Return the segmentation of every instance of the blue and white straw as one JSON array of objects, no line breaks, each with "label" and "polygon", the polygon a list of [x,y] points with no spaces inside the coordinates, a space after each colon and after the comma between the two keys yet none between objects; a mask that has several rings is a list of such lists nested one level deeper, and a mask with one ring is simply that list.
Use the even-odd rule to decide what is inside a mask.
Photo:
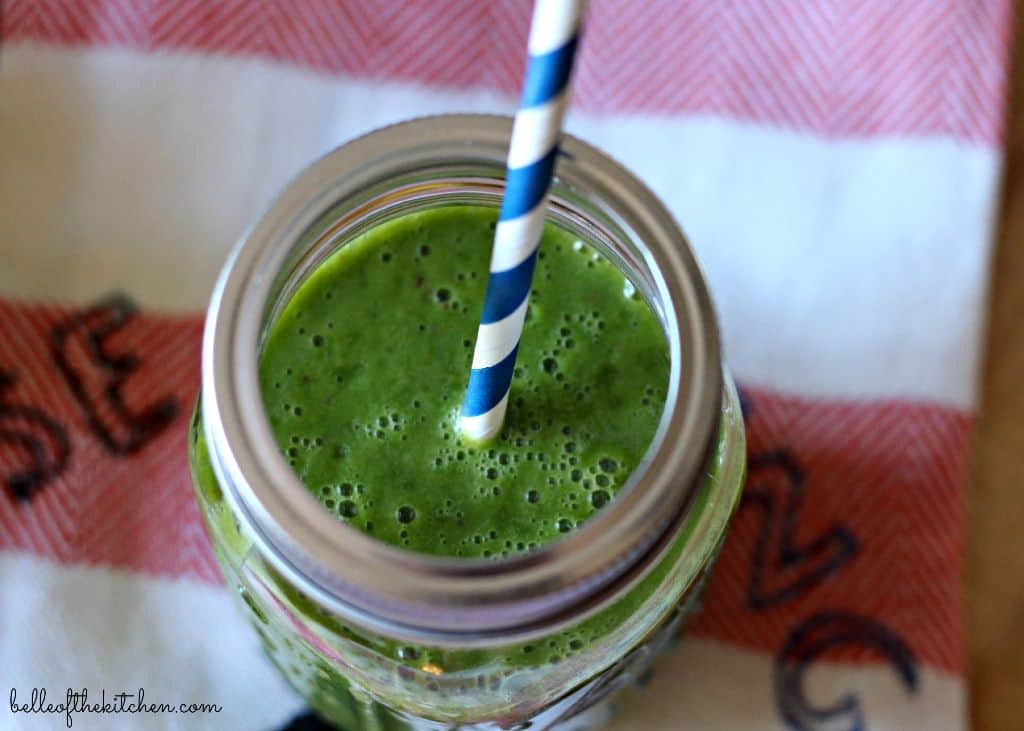
[{"label": "blue and white straw", "polygon": [[520,106],[515,118],[507,164],[506,186],[493,247],[488,285],[461,420],[461,432],[468,438],[481,443],[496,437],[502,426],[525,317],[540,237],[543,230],[547,201],[568,95],[568,84],[577,45],[580,20],[586,0],[536,0],[528,44],[529,56]]}]

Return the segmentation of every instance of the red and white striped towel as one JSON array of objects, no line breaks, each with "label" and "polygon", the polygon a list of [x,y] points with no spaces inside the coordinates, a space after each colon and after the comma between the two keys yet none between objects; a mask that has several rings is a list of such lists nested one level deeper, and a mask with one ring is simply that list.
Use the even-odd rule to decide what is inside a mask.
[{"label": "red and white striped towel", "polygon": [[[964,632],[960,604],[964,525],[964,468],[975,396],[992,211],[999,170],[1010,0],[658,0],[594,0],[589,18],[568,127],[635,169],[674,210],[705,264],[723,324],[727,358],[746,392],[751,466],[747,496],[693,629],[646,689],[624,699],[616,729],[964,729]],[[86,687],[93,694],[145,688],[147,702],[217,702],[219,714],[76,715],[74,728],[277,729],[302,708],[269,667],[219,580],[190,492],[183,435],[198,386],[201,313],[226,250],[289,176],[329,148],[380,124],[438,111],[514,111],[529,15],[529,0],[191,2],[7,0],[0,2],[0,481],[0,692]],[[64,728],[64,718],[0,709],[0,728]]]}]

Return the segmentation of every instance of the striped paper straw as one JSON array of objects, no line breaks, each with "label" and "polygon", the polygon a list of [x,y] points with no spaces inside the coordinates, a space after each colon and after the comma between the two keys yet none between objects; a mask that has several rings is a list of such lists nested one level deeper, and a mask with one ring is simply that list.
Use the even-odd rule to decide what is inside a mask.
[{"label": "striped paper straw", "polygon": [[529,54],[520,107],[515,118],[507,163],[506,185],[493,248],[488,283],[461,420],[461,432],[471,440],[484,443],[497,435],[502,426],[526,311],[540,237],[543,230],[547,201],[568,94],[568,84],[577,45],[579,24],[586,0],[536,0],[527,50]]}]

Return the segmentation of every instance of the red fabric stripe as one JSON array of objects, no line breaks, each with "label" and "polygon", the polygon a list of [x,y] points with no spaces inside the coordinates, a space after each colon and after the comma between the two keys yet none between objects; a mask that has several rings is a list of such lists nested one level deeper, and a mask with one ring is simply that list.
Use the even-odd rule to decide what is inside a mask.
[{"label": "red fabric stripe", "polygon": [[[635,112],[723,116],[831,136],[942,135],[985,144],[997,144],[1002,134],[1007,51],[1010,32],[1010,0],[865,0],[847,3],[828,0],[650,0],[595,0],[591,6],[574,92],[574,105],[592,112]],[[264,58],[324,72],[517,92],[521,76],[531,0],[410,0],[402,3],[356,0],[314,0],[296,4],[285,0],[153,3],[136,0],[96,0],[74,4],[61,0],[6,0],[3,39],[77,45],[122,46],[148,52],[174,50]]]},{"label": "red fabric stripe", "polygon": [[[738,514],[705,599],[707,610],[698,616],[692,631],[756,649],[778,649],[796,622],[819,611],[840,609],[880,620],[904,638],[919,657],[942,669],[961,673],[964,667],[960,594],[964,541],[964,484],[971,418],[959,411],[935,405],[895,401],[851,403],[807,400],[759,391],[749,391],[748,452],[752,460],[745,503]],[[838,526],[857,539],[858,549],[836,570],[806,593],[777,607],[754,611],[749,604],[752,556],[765,518],[750,502],[751,493],[770,493],[780,505],[792,489],[786,476],[778,468],[757,468],[758,460],[781,451],[801,467],[806,477],[803,507],[797,514],[794,545],[805,546]],[[779,569],[776,539],[771,542],[764,584],[769,589],[785,586],[802,568]],[[846,648],[839,657],[850,660],[865,659]]]},{"label": "red fabric stripe", "polygon": [[[134,455],[113,455],[87,425],[85,415],[56,366],[50,347],[52,329],[71,315],[71,310],[48,306],[18,306],[0,301],[0,371],[13,372],[17,384],[0,396],[4,404],[29,405],[65,426],[71,449],[69,467],[29,503],[17,501],[5,489],[0,499],[0,548],[25,550],[68,563],[100,564],[163,576],[190,576],[214,583],[220,579],[193,499],[186,457],[186,424],[200,384],[198,364],[202,327],[200,318],[136,317],[108,340],[108,352],[114,355],[131,352],[141,359],[140,369],[126,379],[123,390],[126,405],[135,410],[172,395],[180,407],[175,421]],[[0,476],[30,464],[27,454],[0,439]],[[23,420],[3,419],[0,406],[0,429],[13,429],[43,437],[38,425]],[[109,375],[99,368],[89,367],[92,393],[100,393]],[[85,350],[78,335],[72,351]]]},{"label": "red fabric stripe", "polygon": [[[692,631],[758,650],[776,652],[796,622],[827,608],[853,612],[879,620],[900,634],[923,661],[948,671],[962,672],[964,665],[959,597],[963,541],[963,480],[970,421],[963,413],[940,406],[896,401],[853,403],[802,400],[759,390],[747,393],[749,450],[754,466],[767,455],[783,454],[805,472],[804,505],[795,515],[794,546],[804,545],[839,525],[857,540],[859,550],[819,584],[780,606],[755,611],[749,604],[756,538],[765,518],[754,503],[742,507]],[[127,406],[136,410],[172,394],[181,404],[174,422],[131,457],[111,454],[87,426],[82,411],[54,363],[49,340],[56,324],[67,321],[73,310],[0,302],[0,371],[14,371],[18,382],[0,395],[2,405],[31,405],[66,426],[71,446],[70,466],[31,502],[16,501],[5,489],[0,495],[0,549],[29,552],[67,563],[113,566],[152,575],[220,581],[193,499],[186,458],[186,425],[199,386],[200,318],[137,316],[107,341],[107,355],[135,354],[140,366],[123,384]],[[775,517],[762,590],[782,588],[817,558],[789,568],[777,568],[779,515]],[[782,506],[792,487],[779,469],[753,467],[747,495],[769,494]],[[0,477],[26,465],[28,454],[0,438]],[[9,419],[0,405],[0,430],[16,428],[40,434],[30,423]],[[835,657],[855,661],[869,659],[846,647]],[[106,372],[92,373],[101,390]]]}]

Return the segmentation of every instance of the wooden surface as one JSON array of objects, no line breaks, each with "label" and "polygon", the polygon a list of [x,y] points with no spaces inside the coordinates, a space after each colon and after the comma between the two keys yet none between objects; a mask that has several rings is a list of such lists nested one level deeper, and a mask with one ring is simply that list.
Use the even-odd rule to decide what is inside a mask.
[{"label": "wooden surface", "polygon": [[973,731],[1011,731],[1024,728],[1024,32],[1024,26],[1018,16],[1010,95],[1011,99],[1002,201],[998,220],[980,409],[976,428],[969,500],[966,599],[969,635],[969,667],[971,691],[971,718]]}]

